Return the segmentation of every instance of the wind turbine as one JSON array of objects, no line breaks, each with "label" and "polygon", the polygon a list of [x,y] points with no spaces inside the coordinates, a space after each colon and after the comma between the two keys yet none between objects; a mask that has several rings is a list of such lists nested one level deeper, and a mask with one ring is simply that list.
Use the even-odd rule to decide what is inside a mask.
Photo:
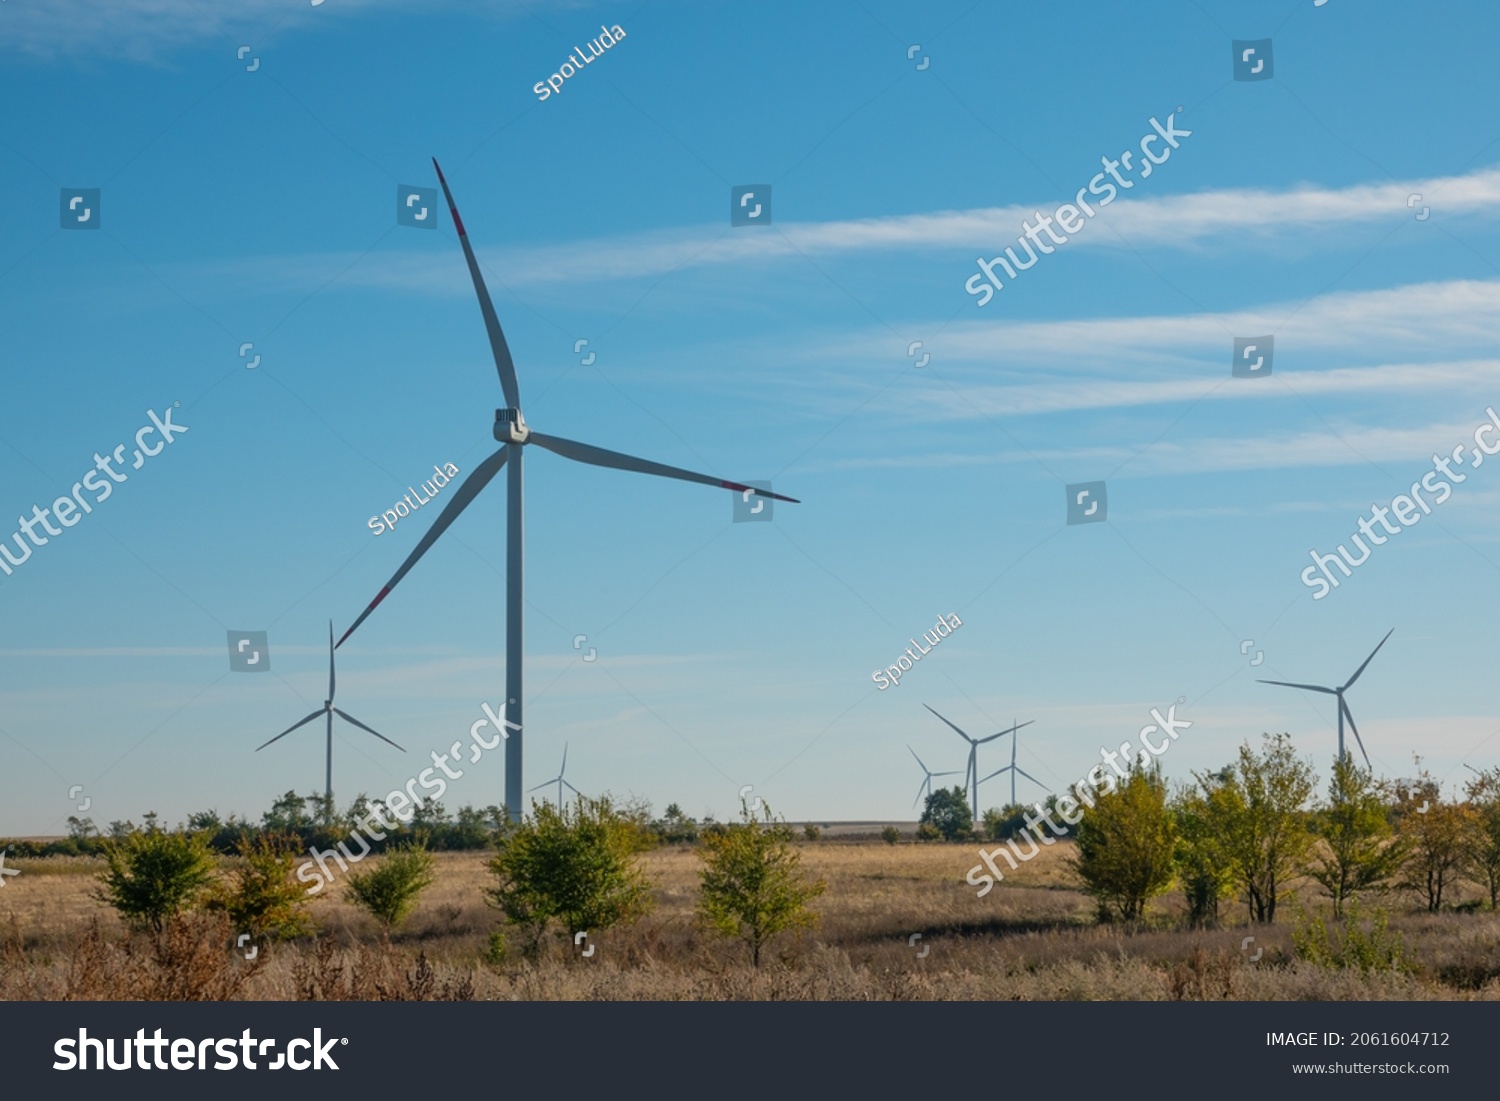
[{"label": "wind turbine", "polygon": [[[1011,792],[1009,805],[1013,807],[1017,805],[1016,794],[1016,773],[1020,774],[1039,786],[1044,788],[1047,786],[1023,770],[1016,764],[1016,757],[1018,738],[1018,732],[1013,738],[1011,761],[1009,765],[1003,767],[979,781],[980,783],[1006,772],[1011,772]],[[1012,727],[1013,731],[1020,727]]]},{"label": "wind turbine", "polygon": [[330,657],[328,697],[323,707],[315,711],[257,748],[256,753],[302,726],[325,714],[327,718],[326,764],[325,781],[325,800],[328,807],[332,807],[331,769],[332,763],[332,720],[335,713],[350,723],[405,752],[404,748],[380,734],[334,705],[335,683],[333,626],[330,620],[329,627]]},{"label": "wind turbine", "polygon": [[934,772],[928,769],[908,744],[908,750],[923,770],[925,775],[924,782],[920,787],[916,798],[913,804],[914,808],[924,795],[931,796],[931,780],[936,777],[958,774],[957,770]]},{"label": "wind turbine", "polygon": [[555,782],[558,786],[558,798],[557,807],[560,812],[563,807],[563,799],[562,790],[565,786],[577,795],[582,796],[578,789],[564,779],[568,747],[566,742],[559,773],[556,778],[544,782],[530,789],[528,793],[538,790]]},{"label": "wind turbine", "polygon": [[521,414],[518,380],[513,361],[469,239],[441,168],[435,159],[433,163],[451,214],[477,295],[506,406],[496,411],[492,434],[503,445],[468,475],[413,551],[339,641],[340,646],[373,611],[457,517],[507,463],[506,723],[511,732],[506,741],[505,805],[512,821],[519,821],[522,803],[523,695],[523,582],[524,560],[522,456],[525,445],[534,444],[577,462],[693,482],[743,493],[793,503],[801,502],[772,492],[530,430]]},{"label": "wind turbine", "polygon": [[1351,711],[1347,704],[1344,694],[1358,679],[1378,651],[1393,632],[1392,628],[1344,685],[1333,688],[1322,686],[1278,681],[1262,680],[1258,682],[1335,695],[1337,699],[1338,715],[1338,758],[1343,759],[1345,755],[1344,726],[1346,718],[1368,767],[1370,762],[1354,722]]},{"label": "wind turbine", "polygon": [[973,738],[937,712],[929,706],[924,704],[926,708],[967,741],[970,747],[965,773],[965,783],[970,787],[971,801],[971,810],[976,824],[981,820],[978,807],[977,746],[989,742],[1031,724],[1035,720],[1030,720],[1026,723],[1015,725],[1011,728],[979,739]]}]

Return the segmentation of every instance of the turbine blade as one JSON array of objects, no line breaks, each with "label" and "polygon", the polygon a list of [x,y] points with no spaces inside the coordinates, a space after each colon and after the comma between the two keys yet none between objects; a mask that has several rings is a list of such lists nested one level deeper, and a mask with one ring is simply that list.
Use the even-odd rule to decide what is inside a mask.
[{"label": "turbine blade", "polygon": [[434,157],[433,162],[458,234],[475,288],[507,405],[513,409],[520,406],[518,385],[513,360],[474,253],[450,190],[438,162]]},{"label": "turbine blade", "polygon": [[1337,690],[1321,686],[1269,680],[1260,680],[1257,682],[1290,687],[1318,692],[1328,694],[1337,694]]},{"label": "turbine blade", "polygon": [[545,787],[549,787],[558,782],[556,778],[545,782],[527,790],[527,794],[533,792]]},{"label": "turbine blade", "polygon": [[1009,770],[1011,766],[1005,766],[978,781],[981,784]]},{"label": "turbine blade", "polygon": [[561,783],[576,794],[582,796],[581,792],[569,782],[565,780],[561,780]]},{"label": "turbine blade", "polygon": [[1016,770],[1020,775],[1025,777],[1044,789],[1047,786],[1024,770],[1017,767]]},{"label": "turbine blade", "polygon": [[404,748],[388,738],[380,734],[342,710],[335,707],[333,711],[350,723],[386,742],[404,753]]},{"label": "turbine blade", "polygon": [[956,775],[960,773],[960,770],[949,770],[929,774],[933,777],[937,777],[949,775]]},{"label": "turbine blade", "polygon": [[1351,711],[1346,702],[1340,700],[1343,709],[1343,713],[1349,724],[1351,730],[1366,762],[1367,768],[1372,768],[1366,751],[1354,722]]},{"label": "turbine blade", "polygon": [[502,447],[474,469],[461,485],[417,546],[379,593],[337,642],[335,649],[349,637],[385,598],[437,539],[487,484],[505,463],[508,452],[506,447]]},{"label": "turbine blade", "polygon": [[300,727],[324,714],[324,709],[319,709],[296,723],[268,741],[257,747],[256,752],[261,750]]},{"label": "turbine blade", "polygon": [[559,777],[559,781],[565,774],[566,764],[568,748],[568,744],[565,742],[565,748],[560,768]]},{"label": "turbine blade", "polygon": [[926,772],[928,771],[926,766],[915,753],[908,744],[907,748],[919,765]]},{"label": "turbine blade", "polygon": [[994,740],[1005,735],[1014,733],[1020,729],[1035,722],[1035,720],[1028,720],[1027,722],[1018,724],[1012,727],[978,740],[980,744]]},{"label": "turbine blade", "polygon": [[924,704],[923,706],[968,741],[973,745],[975,741],[954,724],[939,714],[929,706]]},{"label": "turbine blade", "polygon": [[334,642],[332,621],[330,619],[329,626],[330,652],[330,675],[328,701],[334,700],[335,692],[334,653],[335,646]]},{"label": "turbine blade", "polygon": [[756,495],[790,503],[801,503],[796,499],[733,482],[569,440],[532,431],[528,440],[569,459],[595,465],[677,479]]},{"label": "turbine blade", "polygon": [[1378,651],[1385,643],[1393,632],[1395,628],[1392,628],[1376,647],[1343,687],[1345,691],[1354,684]]}]

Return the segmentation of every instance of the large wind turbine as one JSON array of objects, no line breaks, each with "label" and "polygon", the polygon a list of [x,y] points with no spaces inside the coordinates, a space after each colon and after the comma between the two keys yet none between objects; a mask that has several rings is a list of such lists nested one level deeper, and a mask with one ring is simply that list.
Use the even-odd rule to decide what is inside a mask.
[{"label": "large wind turbine", "polygon": [[1393,632],[1392,628],[1344,685],[1335,687],[1266,680],[1258,682],[1335,695],[1337,699],[1338,715],[1338,758],[1343,759],[1345,755],[1344,726],[1346,718],[1368,767],[1370,762],[1353,720],[1352,713],[1345,699],[1345,693],[1358,679],[1378,651]]},{"label": "large wind turbine", "polygon": [[531,430],[522,417],[516,369],[477,261],[445,178],[435,158],[433,163],[451,213],[477,295],[507,407],[497,410],[492,434],[503,445],[468,475],[415,549],[338,642],[338,646],[349,637],[501,469],[507,465],[506,722],[511,731],[506,741],[505,807],[512,821],[519,821],[522,806],[523,690],[523,504],[522,455],[524,446],[532,443],[578,462],[682,480],[783,501],[800,504],[794,498]]},{"label": "large wind turbine", "polygon": [[328,697],[323,707],[315,711],[257,748],[257,752],[323,714],[327,716],[326,743],[325,799],[327,806],[332,807],[331,767],[332,763],[332,719],[335,713],[348,722],[405,752],[404,748],[380,734],[334,705],[335,683],[333,626],[330,620],[329,627],[330,659]]},{"label": "large wind turbine", "polygon": [[980,820],[980,813],[978,807],[977,747],[1031,724],[1034,720],[1016,725],[1006,730],[978,739],[973,738],[937,712],[929,706],[924,704],[926,708],[967,741],[970,747],[965,774],[965,784],[970,787],[971,803],[971,811],[976,825]]},{"label": "large wind turbine", "polygon": [[908,750],[917,762],[924,772],[924,780],[913,803],[914,808],[925,796],[931,796],[931,780],[936,777],[959,774],[957,770],[934,772],[928,769],[908,744]]},{"label": "large wind turbine", "polygon": [[[1009,806],[1013,807],[1018,805],[1016,798],[1016,778],[1017,772],[1039,786],[1044,788],[1047,786],[1018,767],[1016,761],[1017,745],[1019,736],[1016,732],[1013,737],[1011,760],[1010,764],[999,769],[979,781],[980,783],[1006,772],[1011,772],[1011,789]],[[1014,732],[1020,727],[1012,727]]]},{"label": "large wind turbine", "polygon": [[563,808],[563,787],[565,786],[575,794],[581,796],[581,792],[569,782],[564,779],[568,747],[566,743],[558,776],[534,787],[529,791],[534,792],[553,783],[558,784],[558,797],[557,806],[560,813]]}]

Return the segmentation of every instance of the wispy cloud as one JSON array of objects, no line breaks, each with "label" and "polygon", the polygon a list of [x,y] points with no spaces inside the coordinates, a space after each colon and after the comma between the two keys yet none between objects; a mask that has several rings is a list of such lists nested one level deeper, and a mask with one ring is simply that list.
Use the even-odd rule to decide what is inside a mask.
[{"label": "wispy cloud", "polygon": [[[1033,219],[1036,210],[1052,208],[1064,197],[1053,197],[1031,204],[814,223],[779,222],[768,231],[735,232],[723,226],[681,227],[536,247],[481,250],[487,270],[508,284],[577,283],[646,278],[682,269],[774,261],[793,257],[960,249],[989,256],[1017,238],[1022,220]],[[1500,167],[1460,176],[1433,178],[1406,184],[1361,185],[1339,189],[1304,186],[1286,190],[1224,189],[1136,200],[1119,199],[1069,242],[1071,247],[1092,245],[1190,248],[1224,238],[1304,239],[1361,223],[1396,223],[1413,218],[1406,196],[1419,191],[1436,212],[1432,219],[1500,212]],[[342,272],[341,285],[452,295],[470,294],[466,273],[445,252],[377,252],[361,264],[357,253],[264,257],[213,264],[197,270],[241,289],[267,286],[313,288]]]},{"label": "wispy cloud", "polygon": [[[1042,462],[1055,469],[1081,465],[1104,471],[1128,462],[1128,475],[1196,474],[1275,469],[1341,466],[1373,463],[1390,470],[1395,463],[1427,463],[1435,451],[1447,454],[1455,443],[1472,440],[1474,421],[1451,421],[1406,428],[1338,424],[1325,431],[1277,432],[1252,436],[1176,436],[1146,445],[1101,445],[1066,448],[1007,449],[993,452],[882,456],[846,459],[820,465],[827,469],[905,469],[914,467],[937,468]],[[1425,470],[1396,468],[1401,478]],[[1401,492],[1401,484],[1395,484],[1391,492]]]},{"label": "wispy cloud", "polygon": [[[157,62],[173,51],[205,41],[240,39],[250,33],[259,44],[275,33],[315,25],[331,26],[354,9],[410,7],[395,0],[340,0],[315,6],[310,0],[106,0],[8,0],[0,26],[0,51],[23,53],[44,60],[85,56],[100,56],[139,62]],[[503,14],[534,6],[536,0],[438,0],[446,6],[458,10]],[[579,1],[566,6],[587,6]]]}]

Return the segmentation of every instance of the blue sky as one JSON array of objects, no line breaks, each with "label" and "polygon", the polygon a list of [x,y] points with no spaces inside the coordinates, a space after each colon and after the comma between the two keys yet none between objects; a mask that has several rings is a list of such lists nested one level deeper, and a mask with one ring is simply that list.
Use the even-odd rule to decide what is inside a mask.
[{"label": "blue sky", "polygon": [[[398,186],[434,187],[433,154],[448,173],[518,364],[525,415],[532,428],[734,479],[766,479],[804,504],[777,506],[771,523],[733,523],[730,493],[575,464],[527,449],[527,787],[553,776],[566,742],[575,785],[730,816],[744,784],[793,819],[906,818],[920,778],[907,743],[934,768],[962,768],[965,746],[921,705],[980,735],[1022,719],[1021,767],[1061,789],[1179,696],[1192,727],[1162,761],[1171,778],[1227,762],[1243,740],[1286,729],[1325,776],[1334,746],[1334,708],[1254,678],[1340,683],[1393,626],[1396,631],[1349,698],[1377,772],[1410,775],[1413,752],[1450,785],[1500,757],[1489,599],[1500,579],[1500,464],[1476,469],[1433,514],[1381,547],[1325,600],[1298,581],[1310,548],[1332,552],[1374,502],[1387,503],[1473,433],[1500,396],[1500,124],[1489,7],[1463,2],[1417,16],[1397,2],[972,5],[964,3],[566,4],[135,0],[9,0],[0,11],[6,120],[0,151],[0,539],[169,406],[188,431],[0,583],[0,834],[57,833],[85,797],[93,819],[262,811],[280,791],[322,789],[322,731],[307,727],[257,755],[255,746],[322,703],[327,622],[346,628],[421,537],[440,501],[376,537],[365,524],[441,463],[469,472],[489,453],[499,389],[456,235],[395,225]],[[340,652],[339,705],[408,748],[405,756],[348,727],[335,733],[338,800],[402,785],[503,695],[503,479],[485,492]],[[1193,134],[1158,168],[981,309],[963,288],[979,256],[993,256],[1171,114]],[[879,692],[870,677],[949,612],[963,624],[894,688]],[[605,24],[627,36],[543,103],[531,90]],[[450,786],[448,806],[499,802],[504,771],[497,753]],[[1109,486],[1105,524],[1065,525],[1064,486],[1101,479]],[[1275,334],[1272,378],[1230,379],[1233,338]],[[229,629],[269,631],[271,674],[229,672]],[[730,188],[771,183],[772,225],[730,228]],[[60,188],[101,188],[98,232],[59,228]],[[1274,78],[1232,81],[1232,40],[1272,38]],[[1006,740],[980,751],[984,773],[1009,760]]]}]

